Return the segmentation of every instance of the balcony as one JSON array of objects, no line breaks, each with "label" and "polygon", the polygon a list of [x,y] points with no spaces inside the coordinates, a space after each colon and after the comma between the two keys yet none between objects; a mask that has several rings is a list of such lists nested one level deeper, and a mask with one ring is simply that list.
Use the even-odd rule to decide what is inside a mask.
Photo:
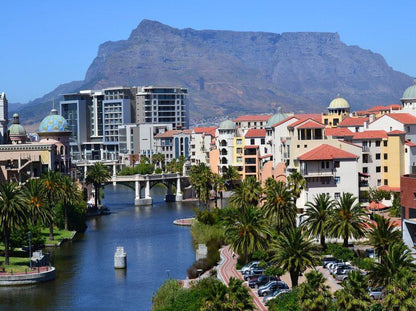
[{"label": "balcony", "polygon": [[302,171],[301,169],[301,174],[305,177],[335,177],[336,175],[336,170],[330,169],[324,170],[326,169],[320,170],[309,170],[303,169]]},{"label": "balcony", "polygon": [[365,153],[369,153],[370,152],[370,148],[367,146],[362,146],[362,152]]}]

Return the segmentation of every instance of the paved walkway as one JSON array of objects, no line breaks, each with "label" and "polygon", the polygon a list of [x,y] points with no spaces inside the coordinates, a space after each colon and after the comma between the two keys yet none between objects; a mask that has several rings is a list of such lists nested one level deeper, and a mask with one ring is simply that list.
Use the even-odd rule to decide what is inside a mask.
[{"label": "paved walkway", "polygon": [[[236,269],[236,265],[237,259],[232,257],[232,252],[228,246],[224,246],[226,247],[221,248],[220,252],[221,256],[221,261],[219,265],[217,270],[218,276],[224,283],[228,285],[230,277],[233,277],[238,279],[243,280],[241,273]],[[253,302],[256,310],[264,311],[268,309],[262,303],[260,299],[251,288],[248,287],[247,283],[243,283],[249,290],[249,292],[253,298]]]}]

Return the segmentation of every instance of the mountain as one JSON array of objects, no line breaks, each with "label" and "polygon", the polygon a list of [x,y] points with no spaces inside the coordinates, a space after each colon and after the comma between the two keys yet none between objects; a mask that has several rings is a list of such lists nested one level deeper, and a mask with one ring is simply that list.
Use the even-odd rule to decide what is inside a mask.
[{"label": "mountain", "polygon": [[109,41],[100,45],[97,56],[88,69],[84,81],[76,81],[60,86],[49,94],[20,110],[23,121],[25,112],[31,116],[31,121],[40,120],[45,114],[33,116],[33,106],[37,105],[39,113],[44,105],[49,110],[51,106],[50,102],[53,96],[82,89],[98,89],[111,86],[171,85],[189,88],[191,121],[198,122],[202,120],[237,116],[242,114],[274,112],[280,106],[283,111],[299,111],[324,112],[332,99],[338,94],[347,99],[353,110],[361,110],[376,105],[385,105],[398,102],[403,92],[412,82],[412,78],[391,68],[380,54],[355,46],[349,46],[342,42],[337,33],[298,32],[280,34],[261,32],[242,32],[209,30],[177,29],[155,21],[144,20],[131,33],[129,39],[113,42]]}]

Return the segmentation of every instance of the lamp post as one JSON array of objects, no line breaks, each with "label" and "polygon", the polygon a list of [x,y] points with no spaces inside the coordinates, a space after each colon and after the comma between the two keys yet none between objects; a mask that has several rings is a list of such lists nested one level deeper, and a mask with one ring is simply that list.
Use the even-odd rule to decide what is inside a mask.
[{"label": "lamp post", "polygon": [[31,244],[31,239],[32,235],[30,230],[28,233],[29,243],[29,254],[30,266],[30,270],[32,270],[32,264],[31,259],[32,255]]}]

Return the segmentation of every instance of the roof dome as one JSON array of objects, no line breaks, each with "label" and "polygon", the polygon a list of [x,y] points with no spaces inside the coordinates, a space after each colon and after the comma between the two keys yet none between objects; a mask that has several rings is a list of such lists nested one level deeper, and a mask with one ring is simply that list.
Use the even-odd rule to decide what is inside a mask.
[{"label": "roof dome", "polygon": [[26,132],[25,128],[21,125],[20,126],[19,116],[16,112],[14,115],[13,113],[13,123],[9,128],[9,133],[10,137],[15,136],[26,136]]},{"label": "roof dome", "polygon": [[335,98],[331,101],[329,106],[328,109],[344,109],[348,108],[349,110],[350,106],[349,103],[343,98],[338,94],[336,98]]},{"label": "roof dome", "polygon": [[414,81],[414,84],[406,89],[403,94],[402,99],[416,99],[416,78]]},{"label": "roof dome", "polygon": [[267,128],[269,128],[273,126],[273,125],[282,121],[288,117],[292,115],[293,114],[285,113],[276,113],[278,114],[274,114],[268,121],[266,125]]},{"label": "roof dome", "polygon": [[41,133],[54,132],[64,132],[68,131],[68,126],[67,122],[63,116],[59,115],[57,110],[53,108],[48,116],[45,117],[41,122],[39,128],[39,132]]},{"label": "roof dome", "polygon": [[219,126],[219,129],[235,129],[236,127],[235,123],[233,121],[229,120],[224,120],[226,121],[221,122]]}]

